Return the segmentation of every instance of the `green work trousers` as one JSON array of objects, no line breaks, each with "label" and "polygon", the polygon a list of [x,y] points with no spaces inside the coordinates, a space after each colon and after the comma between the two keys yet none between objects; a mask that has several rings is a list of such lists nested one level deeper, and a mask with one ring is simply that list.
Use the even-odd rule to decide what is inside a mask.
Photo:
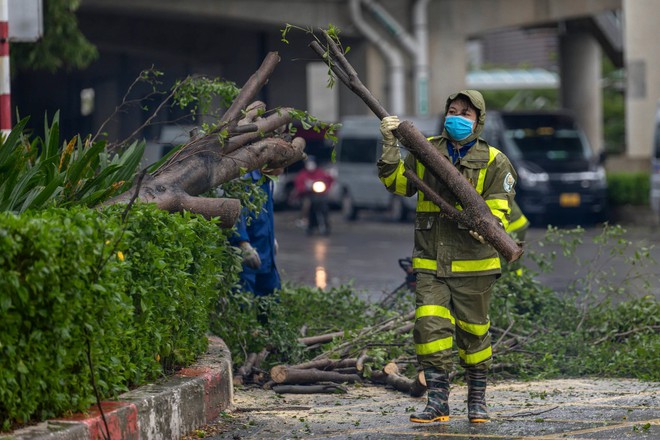
[{"label": "green work trousers", "polygon": [[416,315],[413,335],[418,361],[423,368],[434,367],[442,371],[452,371],[452,353],[454,337],[461,365],[465,368],[488,369],[492,362],[492,352],[488,312],[491,294],[497,275],[439,278],[432,274],[418,273],[416,289]]}]

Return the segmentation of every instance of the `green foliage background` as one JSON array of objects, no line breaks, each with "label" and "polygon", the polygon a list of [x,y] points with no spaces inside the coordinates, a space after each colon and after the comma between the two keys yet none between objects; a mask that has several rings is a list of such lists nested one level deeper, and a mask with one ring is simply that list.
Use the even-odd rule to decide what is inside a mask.
[{"label": "green foliage background", "polygon": [[608,194],[608,200],[611,206],[631,205],[638,206],[649,206],[650,186],[650,172],[607,172]]}]

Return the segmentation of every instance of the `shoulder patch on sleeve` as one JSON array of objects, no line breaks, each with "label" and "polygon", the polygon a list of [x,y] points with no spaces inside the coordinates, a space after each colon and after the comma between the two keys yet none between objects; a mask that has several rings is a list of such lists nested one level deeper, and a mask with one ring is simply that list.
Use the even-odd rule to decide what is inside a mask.
[{"label": "shoulder patch on sleeve", "polygon": [[504,178],[503,184],[503,188],[508,194],[512,190],[515,183],[515,179],[511,173],[507,173],[507,174]]}]

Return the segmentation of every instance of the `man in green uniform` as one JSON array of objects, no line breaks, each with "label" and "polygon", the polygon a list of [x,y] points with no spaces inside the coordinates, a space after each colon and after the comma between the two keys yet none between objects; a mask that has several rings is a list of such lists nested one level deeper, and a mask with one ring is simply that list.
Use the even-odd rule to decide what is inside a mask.
[{"label": "man in green uniform", "polygon": [[[428,403],[422,412],[409,416],[412,422],[425,423],[449,420],[449,373],[452,369],[452,348],[455,337],[461,366],[465,369],[468,386],[468,418],[473,423],[489,421],[485,398],[487,371],[492,362],[492,353],[488,311],[493,284],[502,272],[498,252],[477,233],[446,218],[437,205],[425,199],[420,191],[417,201],[413,258],[413,268],[417,276],[416,295],[416,318],[413,336],[418,360],[423,369],[428,389]],[[441,135],[430,140],[440,153],[447,157],[482,197],[505,229],[509,223],[509,216],[515,193],[514,186],[517,175],[507,157],[479,137],[485,123],[486,109],[482,94],[474,90],[464,90],[449,96],[446,103],[444,129]],[[412,170],[439,195],[447,202],[461,209],[458,199],[444,183],[436,178],[411,154],[401,161],[399,147],[392,131],[398,127],[399,119],[394,115],[382,119],[383,151],[378,164],[379,177],[390,192],[406,196],[413,196],[418,190],[402,175],[406,169]]]}]

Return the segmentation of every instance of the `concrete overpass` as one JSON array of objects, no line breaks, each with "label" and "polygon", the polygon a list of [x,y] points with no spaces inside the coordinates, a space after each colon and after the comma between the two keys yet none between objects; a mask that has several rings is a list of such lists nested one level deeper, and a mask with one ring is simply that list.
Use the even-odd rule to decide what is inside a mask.
[{"label": "concrete overpass", "polygon": [[[466,42],[493,30],[516,27],[557,26],[561,31],[559,49],[562,106],[575,110],[596,151],[602,150],[602,131],[601,56],[603,52],[627,68],[626,120],[628,157],[645,161],[650,155],[655,104],[660,95],[660,53],[653,46],[658,39],[655,20],[660,14],[660,1],[646,0],[186,0],[84,0],[79,12],[80,26],[105,57],[85,79],[96,88],[98,102],[112,102],[112,107],[130,82],[126,74],[145,62],[169,68],[174,75],[197,73],[220,76],[241,84],[256,68],[267,51],[278,50],[283,59],[264,94],[269,106],[287,105],[335,116],[368,112],[367,108],[343,87],[328,92],[322,83],[315,83],[313,71],[318,61],[307,45],[312,37],[300,32],[290,37],[288,45],[281,43],[279,31],[288,23],[307,28],[326,28],[330,22],[342,30],[342,41],[351,47],[349,58],[368,87],[392,113],[442,112],[446,96],[452,91],[465,87],[467,65]],[[623,11],[623,38],[617,50],[616,35],[608,34],[603,18],[610,11]],[[91,126],[97,126],[107,115],[98,112]],[[119,125],[115,130],[126,131]]]}]

